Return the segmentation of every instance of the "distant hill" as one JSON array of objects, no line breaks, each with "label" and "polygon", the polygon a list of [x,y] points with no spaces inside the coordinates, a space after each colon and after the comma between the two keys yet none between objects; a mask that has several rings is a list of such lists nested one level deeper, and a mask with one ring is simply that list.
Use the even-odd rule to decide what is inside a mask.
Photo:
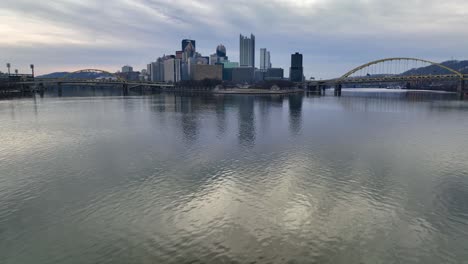
[{"label": "distant hill", "polygon": [[44,75],[36,76],[36,78],[61,78],[65,76],[65,75],[69,73],[67,72],[56,72],[47,74]]},{"label": "distant hill", "polygon": [[[109,74],[104,73],[86,72],[83,72],[79,73],[74,73],[67,77],[77,79],[93,79],[101,77],[109,77]],[[69,74],[69,72],[55,72],[53,73],[46,74],[44,75],[38,76],[35,78],[62,78]]]},{"label": "distant hill", "polygon": [[[403,75],[418,75],[439,74],[451,74],[451,72],[435,65],[430,65],[430,66],[418,68],[416,69],[412,69],[402,74]],[[451,60],[452,61],[447,61],[440,63],[443,65],[450,68],[460,72],[464,74],[468,74],[468,60],[461,61]]]}]

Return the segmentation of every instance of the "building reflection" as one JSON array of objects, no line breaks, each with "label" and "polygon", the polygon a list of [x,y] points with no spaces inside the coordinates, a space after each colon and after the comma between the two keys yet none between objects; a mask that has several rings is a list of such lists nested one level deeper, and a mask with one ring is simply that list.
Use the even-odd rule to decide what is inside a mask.
[{"label": "building reflection", "polygon": [[225,134],[227,124],[226,120],[225,101],[225,97],[223,96],[217,96],[214,98],[215,102],[216,121],[217,133],[218,137],[219,137]]},{"label": "building reflection", "polygon": [[255,98],[250,96],[238,96],[238,108],[239,106],[238,119],[239,131],[238,135],[240,144],[244,146],[252,147],[255,143],[256,132],[255,129],[255,121],[254,102]]},{"label": "building reflection", "polygon": [[198,134],[199,126],[195,109],[194,110],[194,106],[200,102],[193,102],[198,99],[197,97],[177,96],[175,98],[175,108],[176,112],[182,113],[181,120],[182,129],[184,140],[188,143],[194,143],[197,139]]},{"label": "building reflection", "polygon": [[300,133],[302,128],[302,113],[303,95],[299,95],[295,94],[296,95],[290,95],[289,98],[289,124],[290,132],[294,135],[296,135]]}]

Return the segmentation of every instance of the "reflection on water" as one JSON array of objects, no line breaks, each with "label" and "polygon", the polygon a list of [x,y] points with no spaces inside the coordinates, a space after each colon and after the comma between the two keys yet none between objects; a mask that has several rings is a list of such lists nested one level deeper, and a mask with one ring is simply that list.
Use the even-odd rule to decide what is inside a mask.
[{"label": "reflection on water", "polygon": [[167,94],[122,97],[114,91],[98,90],[79,97],[70,97],[80,92],[63,89],[60,99],[57,95],[0,102],[0,263],[365,263],[463,263],[468,257],[468,117],[468,102],[431,99],[431,94],[411,99],[393,95],[328,97],[280,96],[198,96]]}]

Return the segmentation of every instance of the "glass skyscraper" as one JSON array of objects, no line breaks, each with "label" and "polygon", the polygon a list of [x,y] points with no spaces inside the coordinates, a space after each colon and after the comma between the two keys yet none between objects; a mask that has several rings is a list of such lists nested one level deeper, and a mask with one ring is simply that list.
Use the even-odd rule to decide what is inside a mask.
[{"label": "glass skyscraper", "polygon": [[188,44],[191,43],[192,47],[193,45],[193,50],[196,51],[196,41],[194,40],[187,39],[183,39],[181,45],[182,43],[182,51],[186,51],[185,50]]},{"label": "glass skyscraper", "polygon": [[240,35],[240,66],[243,67],[255,67],[255,37],[252,33],[250,39],[246,36]]}]

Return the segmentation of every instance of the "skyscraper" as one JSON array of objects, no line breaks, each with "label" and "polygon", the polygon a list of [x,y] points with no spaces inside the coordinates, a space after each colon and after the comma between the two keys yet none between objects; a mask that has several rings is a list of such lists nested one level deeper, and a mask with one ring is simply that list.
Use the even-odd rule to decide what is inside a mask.
[{"label": "skyscraper", "polygon": [[271,69],[270,52],[265,48],[261,48],[260,51],[260,70],[266,72],[270,67]]},{"label": "skyscraper", "polygon": [[252,33],[250,38],[246,37],[247,36],[240,35],[240,66],[243,67],[255,67],[255,37]]},{"label": "skyscraper", "polygon": [[188,41],[185,43],[185,47],[184,47],[182,57],[184,62],[185,62],[189,59],[188,58],[194,57],[196,54],[195,42],[192,43],[192,42],[188,40],[184,40],[182,46],[184,46],[184,42],[184,41]]},{"label": "skyscraper", "polygon": [[302,82],[303,80],[303,55],[297,52],[296,53],[291,55],[291,60],[290,77],[290,81],[295,82]]},{"label": "skyscraper", "polygon": [[194,53],[196,50],[196,41],[194,40],[187,39],[183,39],[182,42],[182,49],[180,50],[185,51],[185,49],[189,43],[191,43],[193,47]]}]

